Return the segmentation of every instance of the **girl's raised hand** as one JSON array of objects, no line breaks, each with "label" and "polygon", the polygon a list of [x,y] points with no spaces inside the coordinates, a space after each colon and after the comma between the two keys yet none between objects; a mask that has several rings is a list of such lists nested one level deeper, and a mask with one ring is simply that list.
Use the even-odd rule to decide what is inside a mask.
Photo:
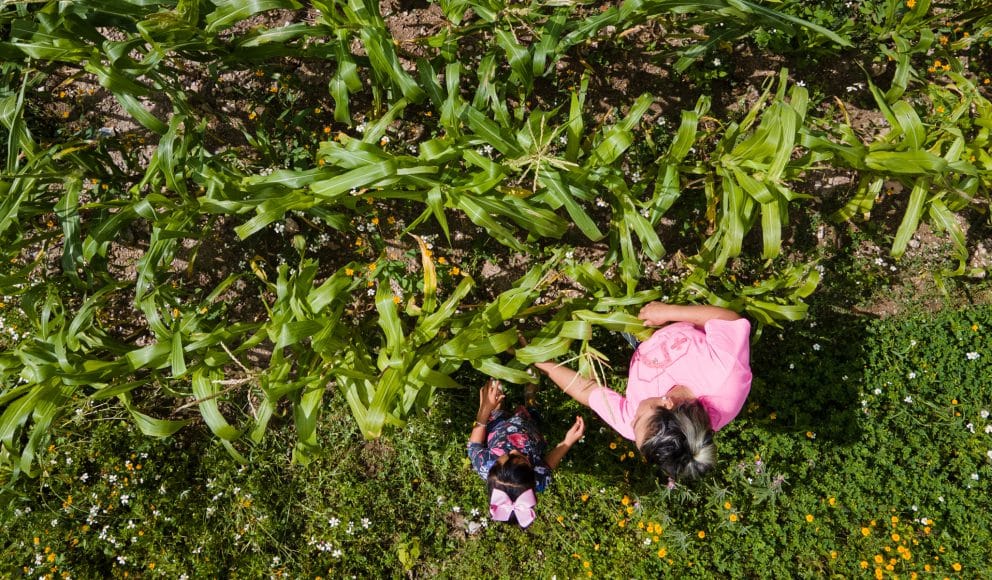
[{"label": "girl's raised hand", "polygon": [[564,438],[564,441],[567,445],[572,446],[582,438],[584,434],[585,427],[583,418],[581,416],[577,416],[575,422],[566,434]]},{"label": "girl's raised hand", "polygon": [[500,381],[493,379],[489,379],[480,391],[480,403],[479,407],[480,413],[484,412],[487,416],[492,411],[496,409],[501,405],[505,395]]}]

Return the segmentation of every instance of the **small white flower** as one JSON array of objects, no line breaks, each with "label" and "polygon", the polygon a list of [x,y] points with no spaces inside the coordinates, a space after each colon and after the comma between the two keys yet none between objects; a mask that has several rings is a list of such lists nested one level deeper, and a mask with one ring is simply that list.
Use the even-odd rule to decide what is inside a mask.
[{"label": "small white flower", "polygon": [[971,351],[973,352],[970,352],[966,353],[966,358],[969,360],[975,360],[979,358],[980,354],[977,352]]},{"label": "small white flower", "polygon": [[362,518],[361,523],[363,527],[363,528],[368,529],[370,526],[371,522],[369,518]]},{"label": "small white flower", "polygon": [[339,558],[342,556],[342,552],[340,549],[336,549],[332,552],[331,556],[335,558]]},{"label": "small white flower", "polygon": [[795,84],[800,87],[805,87],[806,85],[806,83],[804,81],[800,80],[795,82]]},{"label": "small white flower", "polygon": [[795,368],[795,364],[794,363],[790,363],[789,365],[789,369],[792,370],[796,369]]},{"label": "small white flower", "polygon": [[712,61],[712,62],[715,67],[719,67],[721,64],[721,60],[718,58],[714,58]]},{"label": "small white flower", "polygon": [[460,513],[460,511],[461,511],[459,506],[452,506],[451,510],[452,510],[453,513]]},{"label": "small white flower", "polygon": [[478,509],[477,508],[473,508],[472,510],[471,508],[470,515],[471,517],[475,517],[479,516],[480,513]]},{"label": "small white flower", "polygon": [[980,413],[980,415],[982,419],[986,419],[990,416],[990,412],[988,410],[984,410],[984,408]]},{"label": "small white flower", "polygon": [[991,461],[992,459],[992,450],[988,450],[987,453],[987,455]]},{"label": "small white flower", "polygon": [[976,473],[972,473],[970,477],[971,477],[971,479],[976,481],[979,480],[979,475]]},{"label": "small white flower", "polygon": [[910,379],[914,379],[917,377],[917,373],[912,371],[908,374],[908,378]]},{"label": "small white flower", "polygon": [[816,351],[820,351],[821,349],[821,345],[818,343],[814,343],[812,346],[813,350]]},{"label": "small white flower", "polygon": [[332,517],[328,522],[330,526],[330,527],[334,528],[340,525],[340,521],[337,517]]},{"label": "small white flower", "polygon": [[883,391],[879,388],[875,388],[872,392],[876,395],[880,395],[882,392]]},{"label": "small white flower", "polygon": [[89,474],[87,473],[83,473],[79,478],[81,481],[86,482],[88,479],[89,478]]},{"label": "small white flower", "polygon": [[992,424],[985,426],[984,431],[987,435],[988,434],[992,433]]},{"label": "small white flower", "polygon": [[967,423],[966,428],[966,429],[970,431],[968,432],[975,433],[974,427],[973,423],[969,423],[971,422]]}]

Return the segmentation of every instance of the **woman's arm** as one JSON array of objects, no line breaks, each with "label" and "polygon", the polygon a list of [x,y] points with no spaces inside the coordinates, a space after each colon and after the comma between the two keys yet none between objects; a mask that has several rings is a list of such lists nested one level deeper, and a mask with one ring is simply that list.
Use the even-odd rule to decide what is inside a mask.
[{"label": "woman's arm", "polygon": [[637,316],[650,326],[660,326],[672,322],[688,322],[696,326],[702,327],[707,322],[714,319],[732,321],[742,318],[735,312],[725,308],[709,305],[676,305],[659,302],[651,302],[643,307]]},{"label": "woman's arm", "polygon": [[583,405],[589,407],[589,397],[592,391],[603,386],[595,380],[586,378],[569,368],[550,361],[549,362],[535,363],[534,366],[543,372],[564,392]]},{"label": "woman's arm", "polygon": [[584,422],[581,416],[577,416],[574,424],[566,434],[563,440],[552,450],[545,456],[545,461],[552,470],[557,468],[563,458],[572,446],[582,438],[585,429]]}]

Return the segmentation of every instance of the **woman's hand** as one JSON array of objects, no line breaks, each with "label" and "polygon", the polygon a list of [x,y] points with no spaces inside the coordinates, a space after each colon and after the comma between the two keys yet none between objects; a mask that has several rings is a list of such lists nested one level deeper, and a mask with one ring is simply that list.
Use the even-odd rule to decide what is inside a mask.
[{"label": "woman's hand", "polygon": [[563,440],[565,444],[571,447],[583,437],[585,428],[584,421],[581,416],[576,416],[576,421],[566,434]]},{"label": "woman's hand", "polygon": [[671,321],[668,314],[669,304],[657,301],[649,303],[641,308],[637,317],[645,322],[648,326],[661,326]]},{"label": "woman's hand", "polygon": [[495,379],[489,379],[480,391],[480,397],[479,410],[477,416],[477,420],[483,423],[487,422],[492,411],[500,407],[505,397],[501,383]]}]

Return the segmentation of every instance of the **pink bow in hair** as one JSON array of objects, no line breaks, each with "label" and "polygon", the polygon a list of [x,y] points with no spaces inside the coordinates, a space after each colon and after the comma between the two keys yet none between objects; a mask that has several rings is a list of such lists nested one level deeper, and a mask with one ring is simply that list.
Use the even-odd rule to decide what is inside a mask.
[{"label": "pink bow in hair", "polygon": [[515,513],[518,524],[523,528],[528,527],[534,520],[536,516],[534,511],[537,501],[534,491],[530,489],[523,493],[514,501],[502,490],[494,489],[490,501],[490,514],[493,520],[505,522],[509,520],[511,513]]}]

